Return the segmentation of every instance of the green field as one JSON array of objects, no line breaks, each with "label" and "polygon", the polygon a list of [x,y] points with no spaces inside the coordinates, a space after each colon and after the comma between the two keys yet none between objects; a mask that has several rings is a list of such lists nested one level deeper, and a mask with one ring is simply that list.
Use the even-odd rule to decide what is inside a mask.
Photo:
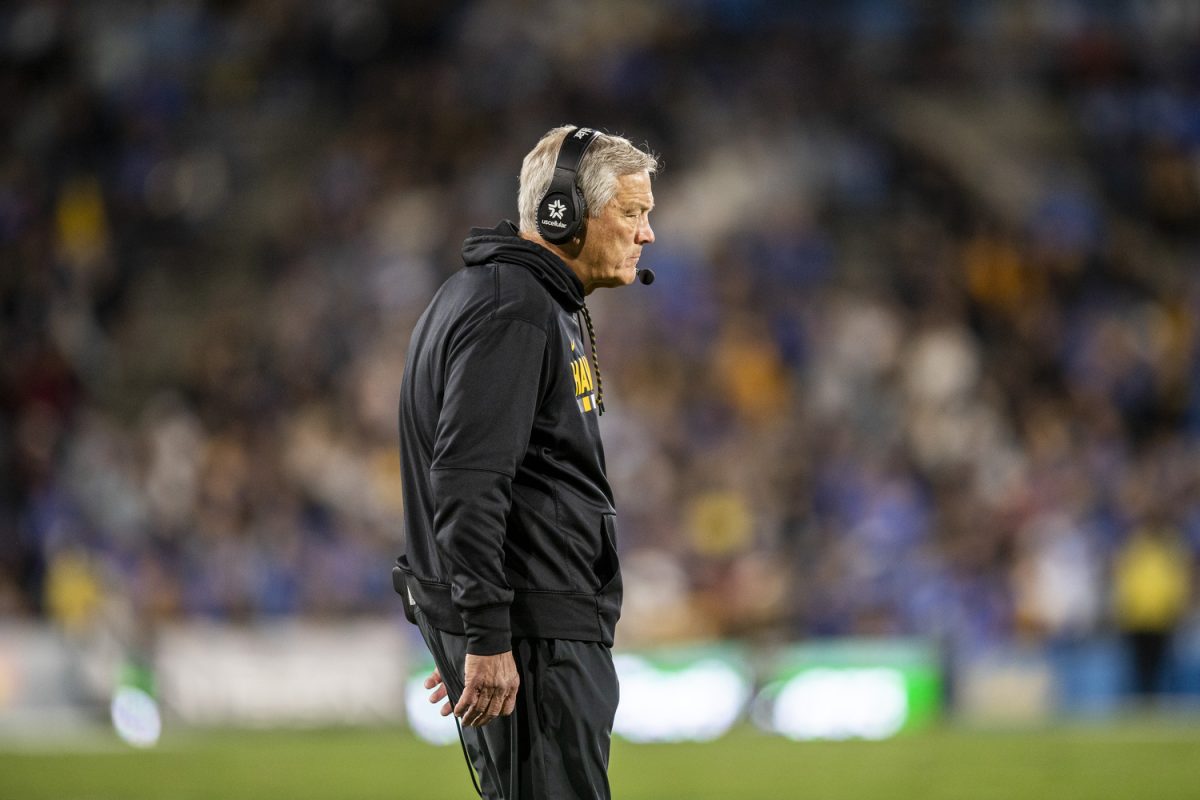
[{"label": "green field", "polygon": [[[1023,732],[980,732],[947,727],[879,743],[792,743],[744,729],[712,744],[634,745],[618,741],[614,746],[611,774],[615,797],[621,800],[755,800],[759,798],[966,800],[1051,798],[1065,800],[1200,798],[1200,724],[1142,721],[1110,726],[1074,726]],[[0,742],[0,800],[138,800],[142,798],[248,800],[337,800],[396,798],[434,800],[473,797],[458,747],[429,747],[404,732],[355,730],[296,733],[175,733],[152,752],[135,751],[109,739],[78,741],[71,751]]]}]

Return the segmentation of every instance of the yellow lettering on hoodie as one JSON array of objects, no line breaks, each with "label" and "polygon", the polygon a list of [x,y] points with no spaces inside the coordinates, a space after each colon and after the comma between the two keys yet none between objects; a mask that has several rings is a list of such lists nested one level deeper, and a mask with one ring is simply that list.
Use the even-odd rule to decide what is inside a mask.
[{"label": "yellow lettering on hoodie", "polygon": [[[571,361],[571,367],[575,390],[575,396],[580,409],[584,413],[590,412],[596,407],[593,400],[594,388],[594,382],[589,362],[585,354]],[[576,344],[572,341],[571,346],[572,353],[577,352]]]}]

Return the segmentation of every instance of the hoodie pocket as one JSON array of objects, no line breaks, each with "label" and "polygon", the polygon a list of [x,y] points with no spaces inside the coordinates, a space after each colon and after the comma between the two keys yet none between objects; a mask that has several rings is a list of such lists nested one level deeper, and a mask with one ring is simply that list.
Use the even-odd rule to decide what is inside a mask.
[{"label": "hoodie pocket", "polygon": [[601,515],[600,536],[600,554],[595,566],[595,572],[599,580],[602,593],[619,575],[619,561],[616,540],[616,514],[606,513]]},{"label": "hoodie pocket", "polygon": [[611,647],[613,632],[620,615],[623,592],[623,586],[616,546],[616,518],[614,514],[604,514],[602,518],[602,539],[605,556],[602,572],[598,570],[601,579],[601,587],[595,598],[598,623],[602,634],[602,641]]},{"label": "hoodie pocket", "polygon": [[505,547],[506,575],[513,589],[541,589],[562,590],[571,586],[570,560],[563,552],[559,533],[557,501],[554,496],[538,489],[520,484],[512,484],[512,504],[507,525]]}]

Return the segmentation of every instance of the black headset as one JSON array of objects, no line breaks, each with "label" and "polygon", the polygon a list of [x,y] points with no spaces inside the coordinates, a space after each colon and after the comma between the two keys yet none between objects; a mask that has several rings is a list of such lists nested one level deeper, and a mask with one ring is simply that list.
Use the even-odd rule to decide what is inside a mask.
[{"label": "black headset", "polygon": [[536,226],[539,233],[546,241],[556,244],[562,244],[577,236],[587,212],[586,201],[577,181],[577,173],[584,154],[601,133],[594,128],[575,127],[568,131],[560,147],[551,183],[537,206]]}]

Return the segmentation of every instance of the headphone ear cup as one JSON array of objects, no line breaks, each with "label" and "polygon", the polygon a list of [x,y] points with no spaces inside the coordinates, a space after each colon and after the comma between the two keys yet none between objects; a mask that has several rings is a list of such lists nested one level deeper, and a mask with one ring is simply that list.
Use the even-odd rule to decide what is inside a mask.
[{"label": "headphone ear cup", "polygon": [[585,220],[587,213],[587,204],[581,188],[576,181],[572,185],[575,202],[572,209],[573,217],[572,223],[570,227],[570,237],[572,238],[583,235]]},{"label": "headphone ear cup", "polygon": [[578,220],[574,195],[552,188],[539,203],[536,222],[539,234],[548,241],[557,244],[567,241],[573,236]]},{"label": "headphone ear cup", "polygon": [[587,209],[586,201],[577,180],[577,171],[585,152],[599,134],[594,128],[571,128],[561,145],[550,185],[537,205],[536,229],[546,241],[556,244],[563,244],[579,234],[583,224]]}]

